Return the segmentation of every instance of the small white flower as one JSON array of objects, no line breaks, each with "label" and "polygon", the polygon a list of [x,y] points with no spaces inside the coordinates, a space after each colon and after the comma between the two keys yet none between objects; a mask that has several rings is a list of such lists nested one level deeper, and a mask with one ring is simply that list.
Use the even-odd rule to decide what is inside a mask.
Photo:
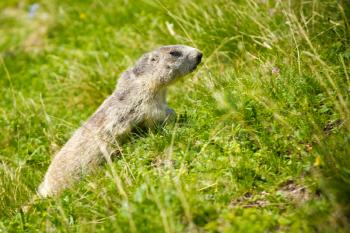
[{"label": "small white flower", "polygon": [[277,67],[273,67],[271,71],[273,73],[271,74],[278,75],[279,75],[280,71],[281,70]]}]

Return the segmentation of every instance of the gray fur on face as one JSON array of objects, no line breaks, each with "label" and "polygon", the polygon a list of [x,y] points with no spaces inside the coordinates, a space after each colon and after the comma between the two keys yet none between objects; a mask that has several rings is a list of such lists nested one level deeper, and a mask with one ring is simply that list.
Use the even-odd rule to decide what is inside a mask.
[{"label": "gray fur on face", "polygon": [[135,76],[139,77],[146,76],[151,77],[160,84],[159,87],[163,87],[169,85],[178,78],[187,74],[194,70],[201,60],[202,54],[196,49],[188,46],[180,45],[174,45],[170,46],[165,46],[157,49],[142,56],[137,62],[132,70]]},{"label": "gray fur on face", "polygon": [[124,72],[119,79],[116,90],[103,103],[89,119],[86,123],[77,130],[70,139],[56,155],[50,165],[45,175],[44,180],[39,187],[38,192],[41,197],[45,197],[55,195],[72,185],[75,181],[79,180],[82,175],[91,172],[102,161],[109,158],[115,151],[114,147],[118,147],[124,137],[129,134],[132,128],[141,124],[150,127],[175,117],[175,111],[168,107],[166,101],[166,87],[172,83],[177,79],[193,71],[201,61],[202,56],[201,52],[194,48],[182,45],[173,45],[159,48],[142,56],[136,63],[134,67]]}]

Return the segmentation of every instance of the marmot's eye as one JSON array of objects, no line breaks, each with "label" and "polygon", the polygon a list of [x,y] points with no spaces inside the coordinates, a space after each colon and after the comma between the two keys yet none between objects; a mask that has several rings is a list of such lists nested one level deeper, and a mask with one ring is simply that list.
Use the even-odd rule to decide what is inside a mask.
[{"label": "marmot's eye", "polygon": [[181,57],[182,55],[182,53],[178,51],[171,51],[170,54],[175,57]]}]

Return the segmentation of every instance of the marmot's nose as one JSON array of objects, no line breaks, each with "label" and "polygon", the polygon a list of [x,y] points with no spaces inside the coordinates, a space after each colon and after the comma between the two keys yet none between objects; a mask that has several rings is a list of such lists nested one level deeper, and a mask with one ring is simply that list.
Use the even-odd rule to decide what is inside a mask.
[{"label": "marmot's nose", "polygon": [[196,57],[197,61],[197,63],[198,65],[201,61],[203,54],[200,52],[199,51]]}]

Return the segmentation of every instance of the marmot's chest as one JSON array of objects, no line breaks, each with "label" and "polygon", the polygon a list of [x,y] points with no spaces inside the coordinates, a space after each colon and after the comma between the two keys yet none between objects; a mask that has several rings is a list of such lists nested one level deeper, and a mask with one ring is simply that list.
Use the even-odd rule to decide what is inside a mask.
[{"label": "marmot's chest", "polygon": [[166,115],[167,104],[166,103],[166,94],[165,90],[163,90],[157,93],[158,94],[151,98],[146,100],[143,105],[144,120],[153,122],[162,121],[165,119]]},{"label": "marmot's chest", "polygon": [[165,102],[159,102],[155,101],[155,102],[148,103],[144,105],[143,109],[144,113],[144,117],[147,122],[147,120],[154,121],[162,121],[166,116],[166,112],[167,106]]}]

